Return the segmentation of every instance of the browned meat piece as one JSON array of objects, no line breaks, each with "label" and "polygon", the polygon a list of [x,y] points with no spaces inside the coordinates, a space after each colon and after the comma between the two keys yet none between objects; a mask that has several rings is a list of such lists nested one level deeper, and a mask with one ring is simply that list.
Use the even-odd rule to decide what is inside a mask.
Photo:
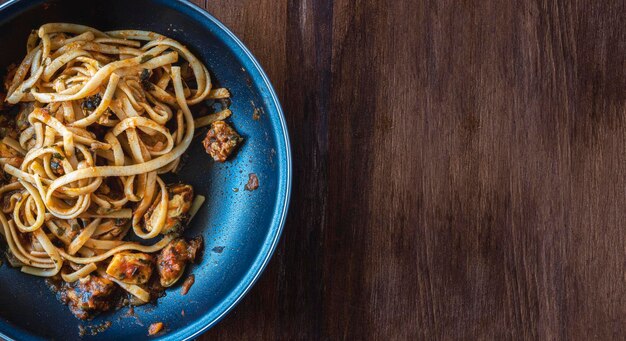
[{"label": "browned meat piece", "polygon": [[206,137],[203,141],[203,145],[207,153],[216,161],[221,162],[225,162],[235,149],[239,143],[243,140],[235,130],[223,121],[217,121],[212,123]]},{"label": "browned meat piece", "polygon": [[202,236],[199,236],[187,241],[188,245],[188,249],[187,249],[189,261],[192,262],[197,262],[201,259],[200,254],[202,251],[204,244],[203,238]]},{"label": "browned meat piece", "polygon": [[180,238],[169,243],[160,253],[157,259],[157,267],[160,279],[160,282],[163,287],[168,287],[173,285],[182,275],[184,271],[188,258],[187,250],[188,246],[184,239]]},{"label": "browned meat piece", "polygon": [[91,275],[72,283],[65,283],[61,291],[61,298],[63,302],[67,304],[72,312],[77,318],[85,320],[91,318],[98,313],[109,310],[113,305],[113,297],[116,287],[112,281],[95,275]]},{"label": "browned meat piece", "polygon": [[250,173],[248,182],[245,186],[244,189],[248,191],[252,191],[256,190],[259,186],[259,181],[257,175],[254,173]]},{"label": "browned meat piece", "polygon": [[157,268],[160,279],[160,284],[164,287],[170,287],[179,280],[183,273],[187,263],[195,260],[199,250],[202,246],[203,243],[201,237],[200,237],[193,240],[188,243],[182,238],[178,238],[170,242],[159,254],[157,260]]},{"label": "browned meat piece", "polygon": [[131,284],[144,284],[149,280],[152,274],[153,257],[147,254],[141,253],[122,252],[114,255],[106,270],[107,274],[123,282]]},{"label": "browned meat piece", "polygon": [[161,322],[158,322],[154,323],[149,326],[148,335],[151,336],[155,335],[162,331],[164,326],[165,325]]},{"label": "browned meat piece", "polygon": [[[167,186],[169,198],[167,217],[165,223],[162,233],[179,233],[183,231],[188,219],[187,211],[189,211],[193,197],[193,187],[185,184],[172,184]],[[160,201],[160,195],[157,195],[153,204],[145,215],[146,230],[151,231],[157,217],[153,214]]]}]

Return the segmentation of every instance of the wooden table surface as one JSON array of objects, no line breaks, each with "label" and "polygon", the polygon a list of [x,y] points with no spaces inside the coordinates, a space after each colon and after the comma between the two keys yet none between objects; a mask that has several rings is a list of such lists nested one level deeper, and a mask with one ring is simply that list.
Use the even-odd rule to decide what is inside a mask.
[{"label": "wooden table surface", "polygon": [[464,339],[617,340],[626,336],[626,4],[621,1],[423,1],[211,0],[197,2],[232,29],[257,56],[277,89],[288,122],[294,157],[294,185],[289,217],[279,248],[259,283],[224,321],[204,335],[203,340],[264,339],[305,340],[344,339]]}]

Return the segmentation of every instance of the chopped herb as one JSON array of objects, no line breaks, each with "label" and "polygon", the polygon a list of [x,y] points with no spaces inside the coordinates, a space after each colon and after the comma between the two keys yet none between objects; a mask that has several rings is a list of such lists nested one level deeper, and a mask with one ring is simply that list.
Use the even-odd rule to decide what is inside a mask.
[{"label": "chopped herb", "polygon": [[85,110],[90,110],[92,111],[96,109],[100,104],[102,99],[100,95],[101,94],[97,94],[86,98],[82,103],[82,108]]},{"label": "chopped herb", "polygon": [[62,154],[58,153],[53,153],[53,157],[57,159],[63,160],[64,158],[64,156]]},{"label": "chopped herb", "polygon": [[76,232],[80,230],[80,225],[76,223],[72,223],[74,224],[71,224],[71,230],[74,232]]},{"label": "chopped herb", "polygon": [[58,161],[53,160],[52,162],[51,160],[51,167],[55,170],[56,170],[60,167],[60,163],[59,165]]},{"label": "chopped herb", "polygon": [[147,81],[150,77],[151,75],[149,70],[147,69],[143,69],[140,75],[140,79],[143,83],[143,81]]},{"label": "chopped herb", "polygon": [[144,63],[152,59],[153,57],[154,59],[154,56],[149,54],[146,54],[141,57],[140,63]]}]

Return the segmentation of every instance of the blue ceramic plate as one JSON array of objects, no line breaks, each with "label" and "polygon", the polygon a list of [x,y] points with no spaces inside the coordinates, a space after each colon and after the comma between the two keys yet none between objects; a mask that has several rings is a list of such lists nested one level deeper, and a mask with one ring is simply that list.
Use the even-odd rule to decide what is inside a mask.
[{"label": "blue ceramic plate", "polygon": [[[0,66],[3,70],[10,63],[20,61],[25,51],[25,41],[30,30],[48,22],[71,22],[89,25],[102,30],[123,29],[137,29],[155,31],[183,42],[207,65],[216,84],[232,91],[232,123],[246,140],[232,160],[223,164],[214,163],[203,150],[199,139],[194,140],[189,151],[189,160],[180,175],[170,181],[181,180],[192,185],[198,194],[203,194],[208,200],[189,226],[188,236],[204,235],[206,251],[202,262],[191,269],[196,282],[186,296],[181,295],[180,285],[170,289],[157,304],[135,308],[138,318],[126,316],[127,308],[105,314],[89,322],[82,322],[73,317],[68,308],[57,301],[42,279],[26,275],[5,265],[0,266],[0,336],[9,339],[24,340],[45,339],[68,340],[79,339],[79,325],[89,328],[107,321],[112,321],[111,327],[95,336],[87,335],[84,339],[98,340],[113,339],[159,339],[147,336],[147,328],[152,322],[163,321],[167,331],[160,338],[164,340],[187,340],[198,336],[216,323],[236,305],[259,277],[277,245],[286,216],[291,186],[291,158],[286,124],[276,95],[266,75],[249,51],[226,27],[204,11],[187,2],[162,0],[53,1],[25,0],[11,1],[0,6]],[[257,174],[261,186],[254,192],[243,190],[250,172]],[[253,119],[255,112],[260,119]]]}]

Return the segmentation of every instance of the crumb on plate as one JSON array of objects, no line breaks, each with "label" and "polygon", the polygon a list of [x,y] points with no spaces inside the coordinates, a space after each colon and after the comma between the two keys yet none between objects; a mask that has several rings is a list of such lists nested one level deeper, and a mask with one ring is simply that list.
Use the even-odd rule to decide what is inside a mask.
[{"label": "crumb on plate", "polygon": [[164,324],[161,322],[155,322],[157,323],[153,323],[149,326],[148,335],[151,336],[155,335],[157,334],[163,330]]},{"label": "crumb on plate", "polygon": [[259,186],[259,181],[257,175],[254,173],[250,173],[249,176],[248,182],[245,186],[245,190],[249,191],[253,191],[257,189]]}]

